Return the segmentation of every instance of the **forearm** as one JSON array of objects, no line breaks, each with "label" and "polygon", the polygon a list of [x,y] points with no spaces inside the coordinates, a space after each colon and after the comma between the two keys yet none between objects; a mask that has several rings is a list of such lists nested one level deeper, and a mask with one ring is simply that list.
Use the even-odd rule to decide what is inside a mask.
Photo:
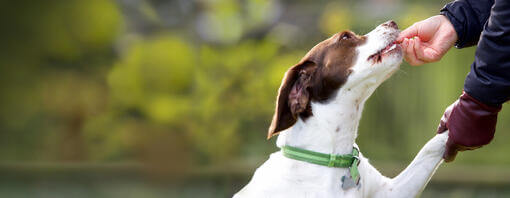
[{"label": "forearm", "polygon": [[481,35],[475,55],[475,60],[465,82],[464,89],[470,95],[484,103],[493,106],[498,106],[506,101],[510,100],[510,18],[510,2],[503,0],[496,0],[489,20]]},{"label": "forearm", "polygon": [[458,40],[455,46],[459,48],[469,47],[477,44],[479,37],[484,25],[489,17],[490,13],[491,6],[494,4],[494,0],[458,0],[448,4],[441,10],[441,14],[447,17],[453,25],[456,31],[458,36]]}]

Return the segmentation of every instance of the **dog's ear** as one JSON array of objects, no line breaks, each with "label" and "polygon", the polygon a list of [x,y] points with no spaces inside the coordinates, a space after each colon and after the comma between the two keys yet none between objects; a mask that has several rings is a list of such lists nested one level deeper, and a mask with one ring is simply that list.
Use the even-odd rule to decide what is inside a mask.
[{"label": "dog's ear", "polygon": [[310,98],[309,89],[311,86],[315,72],[317,67],[315,63],[308,61],[304,61],[304,62],[294,66],[287,71],[279,89],[279,93],[277,98],[275,111],[271,125],[268,131],[268,139],[282,131],[292,126],[296,122],[298,117],[300,114],[310,110],[309,106]]}]

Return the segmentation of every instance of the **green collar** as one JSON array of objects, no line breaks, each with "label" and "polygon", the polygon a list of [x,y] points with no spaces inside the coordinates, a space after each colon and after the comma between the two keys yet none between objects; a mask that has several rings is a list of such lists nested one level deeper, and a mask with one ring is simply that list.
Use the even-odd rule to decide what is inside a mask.
[{"label": "green collar", "polygon": [[357,184],[359,181],[359,173],[358,169],[359,159],[359,150],[353,146],[352,154],[340,155],[335,155],[316,152],[286,145],[281,148],[282,152],[285,157],[314,164],[331,167],[345,168],[349,168],[350,178]]}]

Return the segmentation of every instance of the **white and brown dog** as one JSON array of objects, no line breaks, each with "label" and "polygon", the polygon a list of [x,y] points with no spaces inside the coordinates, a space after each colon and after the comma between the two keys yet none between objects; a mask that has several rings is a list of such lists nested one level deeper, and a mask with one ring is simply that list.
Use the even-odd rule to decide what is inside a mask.
[{"label": "white and brown dog", "polygon": [[[312,48],[298,64],[290,68],[286,73],[280,88],[274,116],[268,134],[268,138],[279,133],[276,145],[281,148],[292,147],[324,154],[348,156],[353,153],[358,126],[365,101],[381,83],[391,76],[398,69],[402,59],[402,49],[394,42],[400,32],[393,20],[380,25],[373,31],[363,36],[357,35],[350,31],[340,32]],[[442,160],[447,136],[447,132],[435,136],[424,146],[409,166],[395,178],[388,178],[382,175],[360,153],[358,167],[360,179],[349,186],[345,184],[351,175],[349,167],[335,167],[320,165],[301,160],[291,159],[281,151],[273,153],[267,161],[257,169],[250,182],[233,197],[240,198],[287,197],[291,198],[304,197],[316,197],[320,198],[339,197],[418,197]]]}]

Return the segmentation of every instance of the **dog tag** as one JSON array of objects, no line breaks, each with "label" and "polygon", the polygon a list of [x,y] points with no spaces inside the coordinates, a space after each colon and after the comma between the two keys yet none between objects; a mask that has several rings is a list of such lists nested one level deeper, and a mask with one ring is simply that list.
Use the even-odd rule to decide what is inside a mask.
[{"label": "dog tag", "polygon": [[349,172],[347,175],[343,176],[341,180],[342,182],[342,188],[343,190],[347,190],[354,187],[358,186],[359,182],[359,178],[358,181],[354,181],[351,176]]}]

